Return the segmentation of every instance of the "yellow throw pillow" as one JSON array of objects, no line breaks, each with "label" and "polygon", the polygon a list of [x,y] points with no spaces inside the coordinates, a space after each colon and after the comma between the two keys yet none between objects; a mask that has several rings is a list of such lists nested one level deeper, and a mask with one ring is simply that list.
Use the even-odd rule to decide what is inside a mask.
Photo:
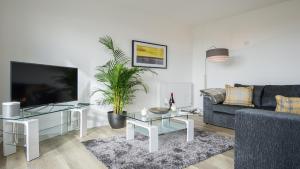
[{"label": "yellow throw pillow", "polygon": [[282,112],[293,113],[300,114],[300,97],[286,97],[279,95],[278,95],[274,98],[276,98],[276,103],[277,103],[275,112]]},{"label": "yellow throw pillow", "polygon": [[225,87],[226,91],[226,95],[225,100],[223,103],[223,104],[232,105],[237,105],[241,106],[254,107],[253,102],[252,104],[253,90],[253,86],[245,87],[233,87],[229,85],[226,85]]}]

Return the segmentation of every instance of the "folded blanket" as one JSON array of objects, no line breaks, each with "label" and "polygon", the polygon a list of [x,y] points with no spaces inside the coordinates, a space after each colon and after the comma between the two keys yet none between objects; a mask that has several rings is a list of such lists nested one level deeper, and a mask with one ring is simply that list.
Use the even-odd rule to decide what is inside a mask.
[{"label": "folded blanket", "polygon": [[200,90],[203,95],[208,96],[210,100],[211,100],[213,104],[216,104],[224,102],[226,95],[226,90],[222,88],[209,88],[211,89],[206,89]]}]

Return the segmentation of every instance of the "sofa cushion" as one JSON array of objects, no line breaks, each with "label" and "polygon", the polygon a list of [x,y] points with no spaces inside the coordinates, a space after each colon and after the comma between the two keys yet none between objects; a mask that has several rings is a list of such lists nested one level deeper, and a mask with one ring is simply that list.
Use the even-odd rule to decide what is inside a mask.
[{"label": "sofa cushion", "polygon": [[203,96],[209,96],[207,97],[211,100],[212,104],[217,104],[222,103],[225,99],[226,93],[225,89],[221,88],[212,88],[208,89],[204,89],[199,91],[203,94],[205,95]]},{"label": "sofa cushion", "polygon": [[[263,92],[265,86],[259,85],[253,85],[254,89],[253,90],[253,99],[252,101],[255,106],[255,107],[260,108],[261,106],[261,100]],[[247,87],[252,85],[250,85],[236,84],[233,86],[238,87]]]},{"label": "sofa cushion", "polygon": [[287,97],[300,97],[300,85],[267,85],[264,87],[264,91],[262,97],[262,106],[267,107],[276,107],[276,101],[275,96],[277,95],[281,95]]},{"label": "sofa cushion", "polygon": [[247,106],[250,107],[254,107],[254,105],[252,103],[253,91],[253,87],[233,87],[229,85],[227,85],[225,86],[226,92],[226,94],[225,101],[222,103],[228,105]]},{"label": "sofa cushion", "polygon": [[228,114],[235,115],[235,111],[246,108],[250,108],[249,107],[243,106],[235,106],[231,105],[217,104],[218,105],[213,105],[212,108],[214,112],[219,112]]},{"label": "sofa cushion", "polygon": [[300,97],[286,97],[278,95],[275,97],[276,99],[277,104],[276,109],[275,111],[278,112],[282,112],[293,113],[300,114]]}]

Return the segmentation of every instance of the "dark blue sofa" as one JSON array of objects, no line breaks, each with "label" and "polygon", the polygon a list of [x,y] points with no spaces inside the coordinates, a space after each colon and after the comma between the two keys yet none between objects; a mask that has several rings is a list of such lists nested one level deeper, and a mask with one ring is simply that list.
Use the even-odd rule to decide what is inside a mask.
[{"label": "dark blue sofa", "polygon": [[[256,106],[251,109],[268,110],[274,111],[276,107],[276,103],[275,96],[278,95],[282,95],[288,97],[300,97],[300,85],[268,85],[262,86],[254,85],[253,100],[253,104]],[[204,117],[203,119],[205,123],[227,128],[234,129],[235,123],[235,116],[237,111],[245,108],[249,109],[249,107],[237,106],[218,104],[212,104],[208,96],[204,96],[204,104],[203,108],[204,112]],[[246,86],[248,85],[235,84],[236,87]]]},{"label": "dark blue sofa", "polygon": [[[300,85],[269,85],[265,86],[254,86],[253,103],[256,107],[252,108],[239,106],[232,106],[219,104],[215,105],[210,101],[208,97],[204,96],[204,122],[207,123],[223,127],[235,129],[235,169],[300,169],[300,115],[287,113],[275,112],[276,103],[275,96],[277,95],[281,95],[289,97],[300,97]],[[245,86],[236,84],[235,86]]]},{"label": "dark blue sofa", "polygon": [[270,111],[258,109],[244,109],[236,112],[235,135],[235,169],[300,169],[300,115]]}]

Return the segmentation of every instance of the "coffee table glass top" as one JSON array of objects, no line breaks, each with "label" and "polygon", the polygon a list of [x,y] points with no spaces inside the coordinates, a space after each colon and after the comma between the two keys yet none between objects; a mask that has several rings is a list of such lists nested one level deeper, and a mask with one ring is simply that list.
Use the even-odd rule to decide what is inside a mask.
[{"label": "coffee table glass top", "polygon": [[168,113],[164,114],[155,114],[148,111],[147,113],[148,114],[144,116],[140,113],[142,112],[124,112],[119,115],[125,116],[132,119],[144,122],[150,122],[165,119],[170,119],[170,118],[186,116],[188,119],[188,116],[193,115],[193,113],[181,111],[179,110],[177,111],[169,111]]}]

